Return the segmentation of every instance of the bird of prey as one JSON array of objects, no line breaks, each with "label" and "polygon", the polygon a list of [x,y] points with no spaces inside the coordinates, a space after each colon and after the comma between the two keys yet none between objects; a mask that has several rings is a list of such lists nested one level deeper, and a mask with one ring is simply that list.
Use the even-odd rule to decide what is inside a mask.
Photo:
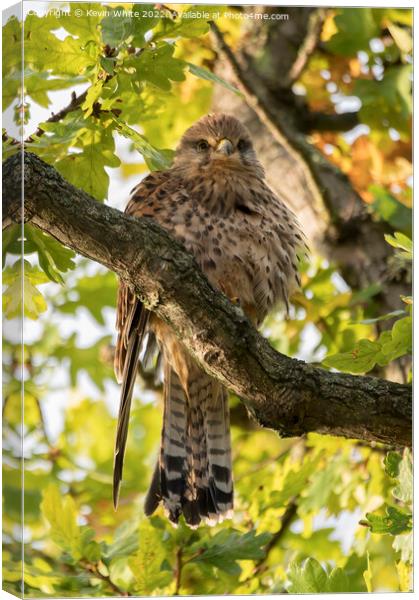
[{"label": "bird of prey", "polygon": [[[134,188],[126,209],[128,216],[150,217],[182,243],[194,256],[211,284],[237,303],[257,327],[271,310],[280,303],[287,309],[289,296],[299,285],[297,250],[304,245],[303,236],[293,213],[265,182],[264,170],[257,158],[249,132],[235,117],[224,114],[210,114],[200,119],[185,132],[176,151],[171,169],[151,173]],[[117,325],[118,335],[115,358],[115,373],[122,386],[114,461],[114,505],[118,503],[132,394],[140,355],[144,362],[157,345],[162,359],[164,382],[164,411],[160,453],[145,503],[145,515],[151,515],[161,502],[170,521],[176,525],[182,513],[189,527],[197,527],[201,521],[213,524],[231,516],[233,507],[233,487],[227,390],[197,364],[181,341],[163,321],[146,309],[125,282],[120,280],[117,309]]]}]

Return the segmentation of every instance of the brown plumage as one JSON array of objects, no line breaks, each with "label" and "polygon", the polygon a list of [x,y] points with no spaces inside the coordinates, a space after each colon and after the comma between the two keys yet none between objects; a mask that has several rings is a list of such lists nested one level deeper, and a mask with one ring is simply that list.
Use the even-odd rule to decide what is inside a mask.
[{"label": "brown plumage", "polygon": [[[126,209],[128,215],[151,217],[181,242],[193,254],[211,283],[240,305],[254,323],[259,326],[269,311],[280,302],[287,309],[289,296],[299,284],[297,250],[305,244],[295,217],[282,201],[272,192],[265,181],[263,168],[258,161],[247,129],[233,116],[214,114],[200,119],[182,137],[171,170],[149,174],[134,190]],[[230,515],[233,507],[233,491],[227,391],[197,365],[181,342],[163,322],[146,310],[125,283],[121,281],[118,295],[117,322],[118,336],[115,360],[115,371],[122,388],[115,452],[114,479],[114,504],[118,501],[132,392],[141,348],[145,345],[143,361],[158,347],[162,355],[164,375],[164,413],[160,454],[145,504],[145,513],[150,516],[161,501],[171,521],[176,524],[182,513],[190,526],[197,526],[202,519],[209,523],[215,523]]]}]

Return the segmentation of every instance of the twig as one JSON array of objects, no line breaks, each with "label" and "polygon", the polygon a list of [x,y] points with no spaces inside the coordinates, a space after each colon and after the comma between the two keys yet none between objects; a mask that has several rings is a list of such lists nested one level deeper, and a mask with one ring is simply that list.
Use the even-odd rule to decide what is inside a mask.
[{"label": "twig", "polygon": [[120,588],[111,580],[109,575],[103,575],[99,570],[97,564],[80,561],[80,565],[86,570],[96,577],[107,583],[114,593],[119,596],[128,597],[132,595],[130,593]]},{"label": "twig", "polygon": [[327,13],[326,9],[319,8],[312,13],[309,18],[307,33],[304,40],[299,49],[295,60],[289,71],[288,75],[285,81],[285,87],[289,87],[300,77],[306,66],[310,57],[316,49],[318,44],[324,21]]},{"label": "twig", "polygon": [[283,516],[282,516],[280,528],[275,532],[270,540],[265,547],[265,555],[256,563],[252,574],[239,584],[243,585],[251,581],[252,579],[263,571],[267,560],[271,551],[278,543],[281,540],[295,516],[297,511],[297,505],[295,499],[293,499],[288,506]]},{"label": "twig", "polygon": [[21,145],[21,142],[15,138],[14,138],[6,133],[7,132],[3,131],[2,136],[2,141],[5,142],[9,141],[11,145]]},{"label": "twig", "polygon": [[165,10],[170,13],[172,18],[175,20],[179,13],[175,10],[170,8],[164,4],[159,3],[155,3],[154,5],[157,10]]},{"label": "twig", "polygon": [[[73,91],[71,96],[71,100],[69,104],[57,113],[50,115],[52,116],[44,122],[51,123],[60,121],[66,117],[66,115],[75,110],[86,100],[88,90],[87,90],[78,96]],[[34,142],[34,137],[38,138],[42,136],[45,132],[41,127],[38,127],[34,134],[33,134],[26,139],[24,143]]]},{"label": "twig", "polygon": [[179,595],[180,588],[181,584],[181,578],[183,565],[182,558],[183,549],[181,546],[177,551],[176,555],[175,576],[175,588],[174,595]]},{"label": "twig", "polygon": [[[64,119],[69,113],[74,111],[82,105],[86,99],[90,86],[82,94],[78,95],[73,91],[71,95],[71,100],[69,104],[57,113],[51,115],[45,122],[50,123],[58,122]],[[44,135],[45,131],[40,127],[34,133],[25,140],[25,143],[29,143],[35,141],[32,137],[38,138]],[[113,73],[108,73],[104,79],[104,85],[113,77]],[[109,49],[110,54],[113,49]]]}]

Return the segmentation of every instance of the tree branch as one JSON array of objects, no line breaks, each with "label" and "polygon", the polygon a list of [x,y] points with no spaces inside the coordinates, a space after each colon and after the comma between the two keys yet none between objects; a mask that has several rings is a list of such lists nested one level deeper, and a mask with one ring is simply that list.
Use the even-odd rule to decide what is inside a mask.
[{"label": "tree branch", "polygon": [[[86,99],[88,90],[87,90],[78,96],[73,92],[71,96],[71,100],[69,104],[58,112],[51,115],[45,122],[58,122],[64,119],[66,115],[75,110],[84,103]],[[24,143],[33,142],[35,138],[40,137],[46,132],[40,127],[38,127],[34,134],[28,137]]]},{"label": "tree branch", "polygon": [[347,112],[340,114],[329,114],[321,112],[308,112],[304,118],[304,131],[308,132],[313,131],[324,131],[339,132],[348,131],[359,125],[359,117],[358,112]]},{"label": "tree branch", "polygon": [[[30,152],[24,155],[25,219],[79,253],[106,266],[129,284],[147,307],[170,325],[202,367],[240,397],[260,425],[276,430],[283,436],[298,436],[311,431],[401,446],[411,444],[411,387],[371,377],[328,372],[276,352],[252,326],[239,307],[232,305],[224,295],[212,288],[192,257],[177,241],[150,219],[135,219],[100,203],[65,181],[55,169]],[[19,155],[8,158],[3,167],[3,187],[5,198],[4,216],[19,220],[22,161]]]},{"label": "tree branch", "polygon": [[289,71],[288,76],[285,82],[285,87],[289,87],[300,77],[308,62],[310,57],[316,49],[319,41],[322,29],[327,13],[327,9],[319,8],[309,15],[308,20],[307,34],[298,50],[294,63]]},{"label": "tree branch", "polygon": [[265,570],[265,566],[271,552],[277,545],[286,533],[289,527],[297,513],[298,506],[294,499],[290,501],[290,502],[281,518],[281,523],[279,528],[272,536],[270,540],[264,549],[265,554],[255,565],[255,567],[251,575],[246,579],[239,584],[243,585],[253,580],[253,578],[260,574]]}]

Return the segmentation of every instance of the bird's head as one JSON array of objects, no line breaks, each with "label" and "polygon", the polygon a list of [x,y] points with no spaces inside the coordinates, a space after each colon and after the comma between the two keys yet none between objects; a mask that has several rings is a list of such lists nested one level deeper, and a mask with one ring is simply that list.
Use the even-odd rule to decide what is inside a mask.
[{"label": "bird's head", "polygon": [[176,151],[175,166],[193,171],[197,168],[202,172],[213,173],[223,172],[227,174],[235,172],[249,172],[254,176],[263,177],[264,173],[255,153],[249,131],[241,122],[231,115],[223,114],[210,114],[200,119],[185,132]]}]

